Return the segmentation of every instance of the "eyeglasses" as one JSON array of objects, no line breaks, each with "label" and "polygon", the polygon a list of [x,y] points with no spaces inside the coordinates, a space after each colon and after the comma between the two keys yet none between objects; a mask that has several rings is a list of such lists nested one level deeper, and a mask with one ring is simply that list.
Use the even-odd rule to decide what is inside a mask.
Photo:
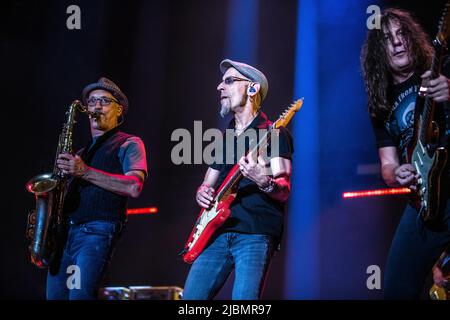
[{"label": "eyeglasses", "polygon": [[223,80],[223,81],[225,84],[230,85],[234,82],[237,81],[246,81],[251,82],[251,80],[237,77],[231,76],[228,77]]},{"label": "eyeglasses", "polygon": [[120,104],[119,103],[117,100],[103,96],[101,97],[92,97],[87,100],[87,102],[88,106],[92,107],[96,106],[97,102],[99,101],[101,106],[107,106],[113,102]]}]

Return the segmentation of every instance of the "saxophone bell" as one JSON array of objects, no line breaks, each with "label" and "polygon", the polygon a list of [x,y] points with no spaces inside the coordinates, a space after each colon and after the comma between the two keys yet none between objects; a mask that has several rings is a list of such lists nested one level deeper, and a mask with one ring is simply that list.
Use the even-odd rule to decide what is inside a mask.
[{"label": "saxophone bell", "polygon": [[26,185],[26,189],[31,193],[38,195],[44,194],[51,191],[52,190],[58,185],[59,181],[59,179],[55,174],[51,173],[45,173],[36,176],[29,180]]}]

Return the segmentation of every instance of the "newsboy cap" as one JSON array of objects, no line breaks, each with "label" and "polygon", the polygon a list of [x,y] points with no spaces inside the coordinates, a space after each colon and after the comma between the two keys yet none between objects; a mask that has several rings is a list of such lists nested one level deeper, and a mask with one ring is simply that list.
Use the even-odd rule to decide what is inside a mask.
[{"label": "newsboy cap", "polygon": [[99,89],[107,91],[112,94],[114,98],[118,100],[119,104],[123,106],[123,115],[127,112],[129,107],[129,103],[127,97],[115,83],[106,77],[102,77],[96,82],[88,85],[83,89],[82,94],[82,98],[85,105],[87,104],[87,100],[90,92],[94,91]]},{"label": "newsboy cap", "polygon": [[234,68],[244,76],[251,80],[251,81],[259,83],[260,85],[261,103],[267,95],[268,87],[268,82],[266,76],[262,72],[255,68],[247,64],[241,62],[233,61],[229,59],[224,59],[220,64],[220,69],[223,75],[230,67]]}]

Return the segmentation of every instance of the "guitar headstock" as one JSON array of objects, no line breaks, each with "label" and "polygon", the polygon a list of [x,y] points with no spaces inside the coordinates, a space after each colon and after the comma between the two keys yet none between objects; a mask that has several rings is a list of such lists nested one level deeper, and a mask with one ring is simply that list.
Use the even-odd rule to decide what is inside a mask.
[{"label": "guitar headstock", "polygon": [[286,127],[288,123],[289,123],[293,116],[302,106],[304,98],[303,97],[292,103],[290,107],[284,111],[277,121],[275,122],[273,126],[275,129],[281,127],[281,126]]},{"label": "guitar headstock", "polygon": [[450,1],[447,1],[446,6],[445,4],[444,10],[439,23],[438,33],[437,34],[436,39],[439,43],[440,44],[444,43],[446,40],[450,35],[450,12],[449,8],[450,4]]}]

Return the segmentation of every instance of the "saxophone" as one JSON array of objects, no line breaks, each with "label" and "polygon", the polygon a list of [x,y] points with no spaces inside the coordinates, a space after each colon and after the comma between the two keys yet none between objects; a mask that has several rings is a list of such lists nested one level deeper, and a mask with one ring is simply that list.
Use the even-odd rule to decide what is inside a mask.
[{"label": "saxophone", "polygon": [[76,122],[76,115],[77,111],[86,113],[91,117],[98,117],[99,113],[89,111],[82,105],[80,101],[75,100],[70,106],[66,114],[66,119],[59,137],[55,161],[52,173],[39,174],[28,181],[26,185],[27,190],[35,195],[36,205],[35,209],[28,214],[26,234],[27,239],[31,241],[29,248],[31,262],[39,268],[45,268],[49,266],[56,254],[57,236],[57,229],[64,221],[63,213],[64,199],[68,182],[68,177],[57,167],[57,159],[59,154],[64,153],[73,153],[73,129]]}]

